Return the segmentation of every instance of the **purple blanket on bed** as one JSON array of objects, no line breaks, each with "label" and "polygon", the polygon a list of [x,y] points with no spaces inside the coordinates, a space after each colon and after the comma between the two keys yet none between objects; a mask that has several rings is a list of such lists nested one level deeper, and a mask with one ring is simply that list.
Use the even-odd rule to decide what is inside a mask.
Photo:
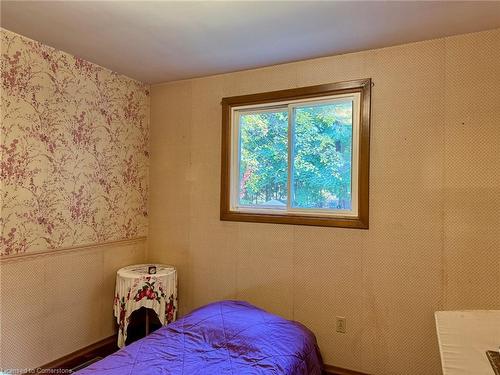
[{"label": "purple blanket on bed", "polygon": [[222,301],[199,308],[175,322],[163,327],[146,337],[78,372],[78,375],[98,374],[105,375],[119,375],[216,374],[309,374],[320,375],[322,365],[315,337],[312,332],[299,323],[279,317],[241,301]]}]

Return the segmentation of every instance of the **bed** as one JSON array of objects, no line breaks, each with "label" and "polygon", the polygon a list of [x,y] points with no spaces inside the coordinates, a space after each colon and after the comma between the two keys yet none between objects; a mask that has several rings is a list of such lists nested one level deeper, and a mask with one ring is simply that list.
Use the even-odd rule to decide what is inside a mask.
[{"label": "bed", "polygon": [[300,323],[284,319],[242,301],[221,301],[201,307],[173,323],[163,327],[146,337],[93,364],[86,368],[75,373],[79,375],[132,375],[255,374],[319,375],[322,371],[322,363],[314,334]]}]

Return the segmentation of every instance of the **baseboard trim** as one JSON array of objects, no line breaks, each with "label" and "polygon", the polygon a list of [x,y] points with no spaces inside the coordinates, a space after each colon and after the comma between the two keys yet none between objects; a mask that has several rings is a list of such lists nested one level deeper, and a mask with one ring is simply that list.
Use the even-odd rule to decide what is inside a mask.
[{"label": "baseboard trim", "polygon": [[343,368],[331,365],[326,365],[325,363],[323,374],[326,375],[369,375],[369,374]]},{"label": "baseboard trim", "polygon": [[117,336],[113,335],[67,355],[40,367],[42,369],[71,369],[98,356],[104,357],[113,353],[118,350],[117,343]]}]

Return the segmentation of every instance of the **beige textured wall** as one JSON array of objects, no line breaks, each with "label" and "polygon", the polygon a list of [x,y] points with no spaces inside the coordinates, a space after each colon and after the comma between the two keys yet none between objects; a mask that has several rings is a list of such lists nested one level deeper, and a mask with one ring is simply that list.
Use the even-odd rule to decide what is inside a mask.
[{"label": "beige textured wall", "polygon": [[2,296],[0,312],[1,319],[0,368],[6,369],[19,368],[35,368],[112,335],[116,332],[116,321],[113,316],[113,301],[116,270],[127,265],[141,263],[145,260],[146,242],[144,238],[102,245],[58,251],[53,253],[7,260],[1,262],[1,290]]},{"label": "beige textured wall", "polygon": [[[151,102],[151,165],[150,170],[151,202],[149,259],[178,265],[181,313],[213,300],[228,298],[244,299],[283,316],[301,321],[316,333],[326,363],[376,374],[439,374],[440,366],[432,312],[441,309],[500,308],[500,30],[484,32],[210,77],[153,86]],[[221,126],[220,101],[223,97],[347,80],[367,77],[373,78],[370,198],[370,227],[369,231],[219,221],[220,130]],[[338,315],[347,317],[347,335],[335,334],[334,319]]]}]

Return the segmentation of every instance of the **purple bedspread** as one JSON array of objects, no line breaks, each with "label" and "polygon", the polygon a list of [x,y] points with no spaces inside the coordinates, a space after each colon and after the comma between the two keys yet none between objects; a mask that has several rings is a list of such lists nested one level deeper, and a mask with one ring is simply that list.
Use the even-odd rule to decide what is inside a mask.
[{"label": "purple bedspread", "polygon": [[179,320],[159,329],[153,333],[75,374],[82,375],[97,374],[106,375],[120,375],[215,374],[309,374],[320,375],[322,365],[315,337],[312,332],[299,323],[279,317],[241,301],[223,301],[210,304],[193,311]]}]

